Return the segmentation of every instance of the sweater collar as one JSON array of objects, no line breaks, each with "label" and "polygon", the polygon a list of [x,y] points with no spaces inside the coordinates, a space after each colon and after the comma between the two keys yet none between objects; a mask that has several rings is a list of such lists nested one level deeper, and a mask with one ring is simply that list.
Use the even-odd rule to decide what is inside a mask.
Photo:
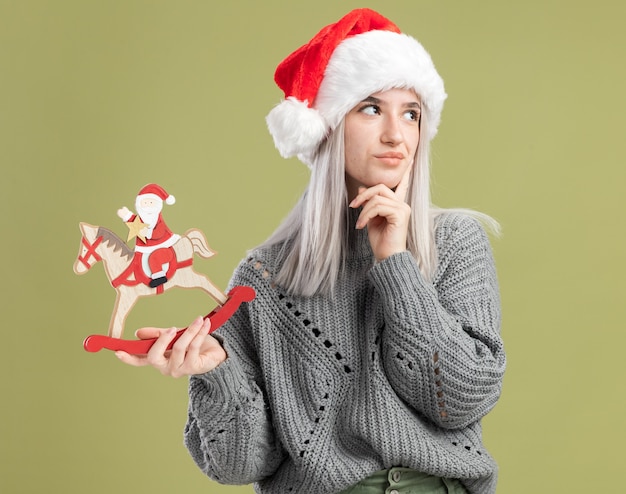
[{"label": "sweater collar", "polygon": [[369,241],[367,230],[367,228],[357,230],[355,226],[358,218],[363,208],[348,208],[347,221],[347,247],[346,260],[371,259],[373,255]]}]

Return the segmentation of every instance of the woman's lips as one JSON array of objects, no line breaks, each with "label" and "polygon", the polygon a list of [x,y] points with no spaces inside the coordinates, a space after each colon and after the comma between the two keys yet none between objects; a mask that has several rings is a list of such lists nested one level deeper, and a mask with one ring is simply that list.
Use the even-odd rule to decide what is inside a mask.
[{"label": "woman's lips", "polygon": [[386,152],[379,154],[375,155],[375,158],[381,161],[386,164],[391,165],[397,165],[404,160],[404,156],[402,153],[394,152]]}]

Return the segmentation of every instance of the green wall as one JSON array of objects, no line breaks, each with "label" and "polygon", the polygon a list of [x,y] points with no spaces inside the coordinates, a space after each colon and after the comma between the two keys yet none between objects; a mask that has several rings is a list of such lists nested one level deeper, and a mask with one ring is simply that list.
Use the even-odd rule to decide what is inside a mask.
[{"label": "green wall", "polygon": [[[305,166],[279,158],[263,122],[266,114],[282,95],[271,81],[275,64],[352,7],[371,6],[392,19],[428,47],[450,94],[434,149],[434,195],[439,205],[474,207],[498,218],[505,234],[493,243],[501,282],[505,340],[510,360],[502,400],[485,422],[485,441],[501,465],[500,493],[602,492],[622,484],[625,402],[623,382],[625,243],[623,212],[626,55],[625,7],[621,1],[343,1],[277,1],[0,0],[0,147],[2,223],[2,330],[0,438],[0,491],[8,493],[252,492],[251,487],[223,487],[203,477],[181,445],[186,413],[186,380],[165,379],[153,370],[124,367],[110,352],[90,354],[82,350],[82,340],[89,334],[105,332],[115,296],[100,265],[81,278],[71,272],[80,237],[77,223],[84,221],[125,232],[115,210],[124,205],[132,207],[138,188],[151,180],[163,184],[179,201],[165,210],[168,223],[176,231],[199,227],[219,256],[195,264],[222,288],[245,251],[264,239],[297,199],[309,175]],[[142,299],[127,320],[127,338],[139,325],[181,326],[213,306],[203,292],[178,290],[157,299]]]}]

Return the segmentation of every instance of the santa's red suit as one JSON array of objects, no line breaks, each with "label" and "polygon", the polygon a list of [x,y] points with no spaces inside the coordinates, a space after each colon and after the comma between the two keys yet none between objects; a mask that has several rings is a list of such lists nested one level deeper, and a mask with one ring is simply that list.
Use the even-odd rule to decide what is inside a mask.
[{"label": "santa's red suit", "polygon": [[[167,269],[164,265],[170,262],[174,259],[174,252],[170,248],[180,239],[180,235],[173,233],[166,224],[162,218],[162,214],[159,214],[156,225],[146,236],[144,241],[138,237],[136,238],[135,251],[143,253],[148,259],[148,263],[152,279],[165,276]],[[133,215],[128,221],[133,221],[137,215]]]},{"label": "santa's red suit", "polygon": [[[133,222],[138,215],[140,220],[148,225],[142,233],[145,240],[137,236],[134,250],[143,254],[142,263],[144,270],[151,278],[150,286],[155,287],[167,282],[166,274],[170,263],[175,262],[175,255],[172,246],[180,239],[180,235],[173,233],[165,223],[160,212],[164,201],[168,204],[172,204],[176,201],[173,196],[169,195],[159,186],[155,184],[150,184],[143,187],[137,197],[136,206],[139,214],[134,214],[129,211],[127,215],[122,218],[125,222]],[[144,208],[142,204],[146,200],[151,201],[152,205],[148,211],[142,212]]]}]

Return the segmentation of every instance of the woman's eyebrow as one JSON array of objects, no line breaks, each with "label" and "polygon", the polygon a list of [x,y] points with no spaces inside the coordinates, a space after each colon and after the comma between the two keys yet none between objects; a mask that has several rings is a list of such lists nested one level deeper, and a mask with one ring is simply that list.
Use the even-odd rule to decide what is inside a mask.
[{"label": "woman's eyebrow", "polygon": [[372,96],[369,96],[361,101],[361,103],[369,103],[377,105],[380,105],[382,102],[383,101],[379,99]]},{"label": "woman's eyebrow", "polygon": [[[382,100],[373,96],[369,96],[361,101],[361,103],[368,103],[380,106],[380,105],[384,104],[384,100]],[[407,108],[414,108],[422,110],[421,109],[421,102],[417,101],[410,101],[406,103],[403,106]]]}]

